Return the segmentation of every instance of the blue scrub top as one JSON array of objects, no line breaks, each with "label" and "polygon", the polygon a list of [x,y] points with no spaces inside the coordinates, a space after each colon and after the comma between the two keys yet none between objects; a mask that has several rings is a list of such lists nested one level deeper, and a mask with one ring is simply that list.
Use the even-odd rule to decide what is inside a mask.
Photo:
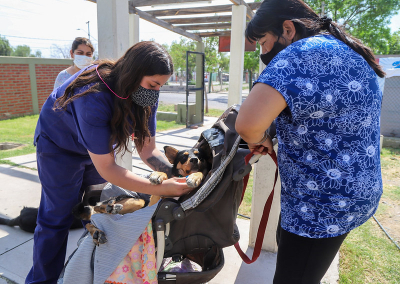
[{"label": "blue scrub top", "polygon": [[[34,141],[35,146],[39,136],[45,137],[53,142],[59,147],[77,154],[88,155],[88,150],[95,154],[105,154],[110,153],[109,144],[109,140],[111,136],[111,129],[110,124],[113,113],[113,100],[115,95],[107,89],[97,93],[90,93],[71,102],[65,111],[61,110],[53,111],[54,102],[63,95],[67,87],[84,69],[75,74],[67,80],[59,87],[55,89],[47,99],[42,108],[35,132]],[[148,125],[151,136],[155,136],[156,128],[156,114],[158,103],[151,108],[152,110]],[[76,90],[75,93],[80,93],[89,88],[88,85]],[[133,107],[132,111],[135,111]]]}]

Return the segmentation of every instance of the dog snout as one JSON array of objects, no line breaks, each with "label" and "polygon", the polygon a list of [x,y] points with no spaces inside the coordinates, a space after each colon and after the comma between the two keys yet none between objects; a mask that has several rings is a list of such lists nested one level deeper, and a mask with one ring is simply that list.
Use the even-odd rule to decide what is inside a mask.
[{"label": "dog snout", "polygon": [[190,161],[190,163],[195,164],[199,163],[198,162],[198,159],[196,158],[191,158]]}]

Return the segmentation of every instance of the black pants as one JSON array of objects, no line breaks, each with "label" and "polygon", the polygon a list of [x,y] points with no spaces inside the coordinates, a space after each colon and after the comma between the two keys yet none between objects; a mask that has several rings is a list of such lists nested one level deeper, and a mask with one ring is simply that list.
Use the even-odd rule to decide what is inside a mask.
[{"label": "black pants", "polygon": [[347,234],[332,238],[314,239],[300,236],[287,232],[281,228],[279,219],[279,224],[277,230],[277,238],[278,248],[276,268],[273,284],[318,284],[325,274],[339,249]]}]

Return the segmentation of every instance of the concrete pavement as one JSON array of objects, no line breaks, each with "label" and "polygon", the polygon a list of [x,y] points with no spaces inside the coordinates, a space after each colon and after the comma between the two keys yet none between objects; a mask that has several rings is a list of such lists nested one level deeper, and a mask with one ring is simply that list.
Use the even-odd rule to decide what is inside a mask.
[{"label": "concrete pavement", "polygon": [[[31,154],[8,159],[15,163],[29,168],[16,167],[8,165],[0,164],[0,205],[0,217],[14,218],[19,215],[20,211],[24,206],[35,207],[39,205],[41,188],[36,169],[36,159],[35,154]],[[0,284],[11,283],[22,284],[32,264],[33,234],[27,233],[16,227],[10,227],[0,224]],[[223,270],[208,284],[249,284],[272,283],[273,276],[275,268],[276,254],[263,251],[257,261],[250,265],[244,264],[233,246],[224,249],[225,263]],[[180,149],[188,148],[193,146],[202,132],[207,129],[215,122],[216,118],[205,117],[204,126],[194,129],[183,129],[171,130],[157,133],[157,148],[162,149],[164,145],[170,145]],[[238,219],[237,223],[241,234],[240,246],[248,255],[252,255],[252,248],[248,247],[250,220]],[[324,278],[322,283],[331,284],[338,284],[338,257]],[[68,241],[67,256],[69,256],[76,247],[77,241],[83,233],[83,229],[71,230]],[[147,173],[148,168],[140,159],[135,152],[133,158],[133,173]]]}]

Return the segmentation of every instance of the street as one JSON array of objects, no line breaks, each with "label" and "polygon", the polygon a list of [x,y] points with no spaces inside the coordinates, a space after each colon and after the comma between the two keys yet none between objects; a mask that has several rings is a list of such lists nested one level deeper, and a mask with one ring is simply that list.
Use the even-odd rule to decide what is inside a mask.
[{"label": "street", "polygon": [[[222,92],[218,93],[211,93],[207,94],[208,98],[208,109],[217,109],[224,110],[228,108],[228,92]],[[186,103],[186,92],[167,92],[161,91],[159,101],[167,104],[171,104]],[[195,103],[195,93],[189,93],[189,103]],[[244,89],[242,95],[243,101],[247,97],[248,89]]]}]

